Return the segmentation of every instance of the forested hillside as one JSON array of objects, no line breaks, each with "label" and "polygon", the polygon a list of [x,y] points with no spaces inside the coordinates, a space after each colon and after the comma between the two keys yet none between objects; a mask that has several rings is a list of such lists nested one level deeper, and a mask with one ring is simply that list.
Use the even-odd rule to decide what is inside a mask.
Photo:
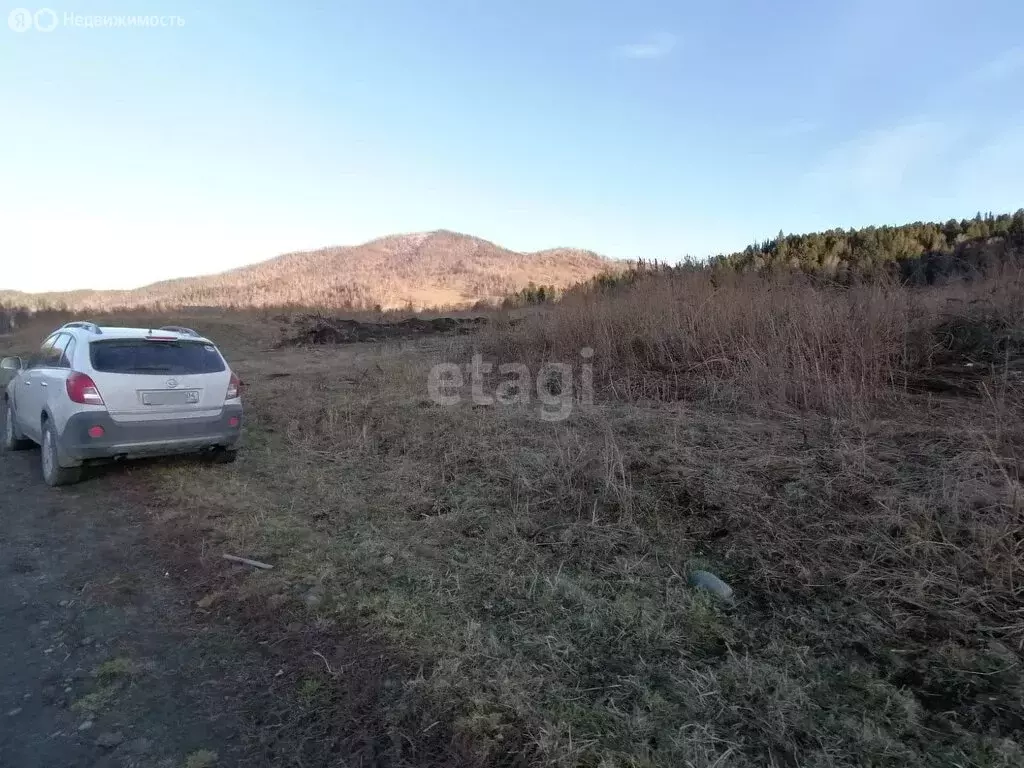
[{"label": "forested hillside", "polygon": [[1008,249],[1024,247],[1024,208],[1014,214],[978,214],[973,218],[936,223],[917,222],[900,226],[869,227],[853,230],[837,229],[808,234],[779,234],[776,238],[750,246],[741,252],[718,257],[715,263],[742,271],[790,269],[837,278],[841,280],[885,274],[894,275],[909,279],[931,281],[936,277],[970,268],[983,267],[986,261],[999,260]]},{"label": "forested hillside", "polygon": [[1024,259],[1024,208],[1010,214],[987,214],[943,223],[917,222],[903,225],[831,230],[807,234],[783,234],[737,252],[673,265],[633,261],[634,270],[590,252],[564,248],[528,254],[510,251],[478,238],[443,231],[385,238],[361,246],[292,254],[217,275],[167,281],[131,291],[80,291],[44,294],[30,294],[0,290],[0,332],[18,312],[104,310],[145,307],[170,309],[183,306],[248,307],[300,305],[356,309],[470,305],[477,301],[494,302],[505,295],[505,306],[551,302],[576,283],[576,291],[631,282],[637,274],[652,270],[730,272],[770,274],[796,271],[844,284],[887,278],[917,285],[950,277],[989,274],[994,268]]},{"label": "forested hillside", "polygon": [[621,269],[623,265],[588,251],[562,247],[529,253],[513,251],[477,237],[441,230],[432,232],[390,236],[359,245],[292,253],[218,274],[168,280],[131,290],[85,290],[36,294],[0,290],[0,307],[40,310],[101,311],[138,308],[223,307],[242,308],[300,306],[352,310],[465,306],[481,301],[493,302],[528,286],[532,282],[564,288],[607,270]]}]

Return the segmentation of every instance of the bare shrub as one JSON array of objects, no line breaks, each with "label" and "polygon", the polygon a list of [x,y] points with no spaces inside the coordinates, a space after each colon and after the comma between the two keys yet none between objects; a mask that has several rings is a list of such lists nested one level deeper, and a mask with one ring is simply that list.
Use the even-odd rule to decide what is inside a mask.
[{"label": "bare shrub", "polygon": [[[573,359],[582,347],[594,347],[595,380],[612,397],[629,400],[650,399],[662,401],[694,398],[842,412],[893,397],[905,386],[908,372],[927,366],[934,333],[952,305],[984,324],[986,318],[999,317],[1006,326],[1020,321],[1021,277],[1013,275],[1010,284],[982,283],[916,290],[893,282],[841,287],[790,274],[766,279],[760,276],[691,271],[653,274],[611,294],[593,291],[572,295],[555,307],[528,313],[519,324],[497,323],[481,340],[489,352],[503,358],[534,361]],[[965,291],[973,303],[964,303]]]}]

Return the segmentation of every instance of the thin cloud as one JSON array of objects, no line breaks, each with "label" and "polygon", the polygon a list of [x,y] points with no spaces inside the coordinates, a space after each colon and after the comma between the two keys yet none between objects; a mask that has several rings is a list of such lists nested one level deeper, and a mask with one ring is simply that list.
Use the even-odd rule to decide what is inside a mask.
[{"label": "thin cloud", "polygon": [[1024,46],[1019,46],[1005,51],[976,69],[968,78],[971,82],[986,83],[997,82],[1011,77],[1018,72],[1024,69]]},{"label": "thin cloud", "polygon": [[920,181],[920,176],[941,163],[962,137],[962,126],[937,120],[923,119],[862,134],[832,149],[806,179],[813,188],[839,196],[865,200],[890,198],[904,192],[907,186]]},{"label": "thin cloud", "polygon": [[670,54],[676,46],[677,40],[674,35],[664,33],[653,36],[649,40],[617,46],[614,51],[617,56],[630,59],[645,60],[662,58]]}]

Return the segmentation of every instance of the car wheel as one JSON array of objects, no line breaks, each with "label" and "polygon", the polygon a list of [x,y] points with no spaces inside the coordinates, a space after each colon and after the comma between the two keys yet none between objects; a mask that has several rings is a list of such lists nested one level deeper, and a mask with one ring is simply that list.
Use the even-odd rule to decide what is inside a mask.
[{"label": "car wheel", "polygon": [[43,424],[41,452],[41,465],[44,482],[51,487],[72,484],[77,482],[81,479],[82,467],[62,467],[59,460],[58,443],[56,431],[53,425],[48,421]]},{"label": "car wheel", "polygon": [[209,454],[209,462],[216,464],[225,464],[232,463],[236,460],[238,452],[237,449],[220,449]]},{"label": "car wheel", "polygon": [[17,430],[15,425],[14,414],[9,402],[5,398],[2,408],[3,428],[2,445],[3,451],[13,451],[24,450],[32,446],[32,442],[22,437]]}]

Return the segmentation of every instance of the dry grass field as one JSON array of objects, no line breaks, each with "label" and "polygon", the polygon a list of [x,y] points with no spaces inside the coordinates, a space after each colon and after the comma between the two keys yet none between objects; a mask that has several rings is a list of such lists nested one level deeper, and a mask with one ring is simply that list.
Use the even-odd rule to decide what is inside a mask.
[{"label": "dry grass field", "polygon": [[[614,295],[585,294],[510,321],[499,315],[479,334],[381,343],[278,347],[293,325],[270,314],[172,315],[217,340],[246,384],[246,451],[228,469],[179,462],[141,466],[125,482],[145,489],[154,519],[185,552],[236,552],[277,566],[218,586],[217,604],[245,606],[266,621],[297,622],[320,639],[315,651],[296,645],[308,667],[288,714],[267,739],[282,765],[327,765],[341,751],[368,765],[523,765],[652,768],[751,766],[1019,766],[1024,764],[1024,501],[1020,485],[1024,464],[1024,286],[1018,273],[999,280],[914,290],[894,286],[830,289],[799,281],[738,279],[717,285],[704,275],[651,279]],[[583,347],[593,348],[594,403],[574,401],[566,419],[542,420],[537,392],[515,404],[474,404],[467,383],[460,404],[439,406],[428,394],[428,373],[437,362],[468,363],[475,351],[491,362],[525,364],[534,378],[546,362],[568,362],[581,377]],[[711,569],[736,589],[733,606],[690,587],[688,572]],[[43,330],[26,328],[8,346],[27,346]],[[308,735],[297,748],[282,733]]]}]

